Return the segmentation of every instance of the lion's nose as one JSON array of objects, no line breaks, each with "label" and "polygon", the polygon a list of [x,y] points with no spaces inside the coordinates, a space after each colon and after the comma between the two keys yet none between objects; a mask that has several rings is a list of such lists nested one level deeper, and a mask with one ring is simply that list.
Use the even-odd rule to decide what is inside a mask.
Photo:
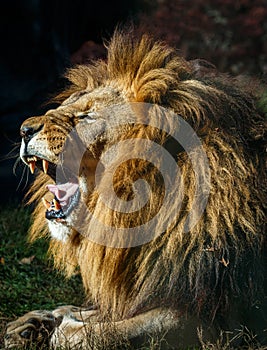
[{"label": "lion's nose", "polygon": [[22,138],[23,138],[26,143],[29,142],[32,137],[43,128],[43,124],[39,124],[31,125],[23,124],[20,129],[20,134]]}]

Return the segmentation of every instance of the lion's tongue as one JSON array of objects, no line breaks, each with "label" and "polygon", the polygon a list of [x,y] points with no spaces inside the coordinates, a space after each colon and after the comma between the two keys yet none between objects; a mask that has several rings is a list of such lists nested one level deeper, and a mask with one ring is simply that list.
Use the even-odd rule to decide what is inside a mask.
[{"label": "lion's tongue", "polygon": [[67,206],[71,197],[73,196],[78,189],[78,187],[79,187],[77,183],[68,182],[63,184],[57,185],[51,184],[46,186],[47,189],[54,194],[59,201],[61,206]]}]

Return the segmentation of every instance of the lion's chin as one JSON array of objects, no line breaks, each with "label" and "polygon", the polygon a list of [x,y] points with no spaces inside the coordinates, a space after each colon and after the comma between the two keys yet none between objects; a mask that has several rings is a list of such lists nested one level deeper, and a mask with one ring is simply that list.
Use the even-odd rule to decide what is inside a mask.
[{"label": "lion's chin", "polygon": [[48,222],[48,226],[50,233],[51,238],[62,242],[66,242],[72,231],[72,230],[69,224],[68,225],[69,218],[68,218],[65,220],[60,221],[54,220],[49,220]]},{"label": "lion's chin", "polygon": [[45,215],[50,233],[51,238],[62,242],[66,242],[73,232],[73,228],[76,230],[80,228],[79,222],[81,222],[81,217],[84,212],[84,200],[89,193],[88,184],[84,176],[80,176],[76,178],[73,177],[67,181],[63,183],[47,185],[46,189],[53,195],[53,199],[49,201],[43,198],[46,209]]},{"label": "lion's chin", "polygon": [[[80,199],[81,195],[79,189],[75,193],[70,199],[69,205],[63,208],[55,209],[54,204],[50,205],[54,208],[50,209],[47,209],[45,215],[46,217],[51,238],[58,240],[62,242],[66,242],[68,238],[72,233],[76,225],[80,210]],[[54,199],[52,202],[56,201]]]}]

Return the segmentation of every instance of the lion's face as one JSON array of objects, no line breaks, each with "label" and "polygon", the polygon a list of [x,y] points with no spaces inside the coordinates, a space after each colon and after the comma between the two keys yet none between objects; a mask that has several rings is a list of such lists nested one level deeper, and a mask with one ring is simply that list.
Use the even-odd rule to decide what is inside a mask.
[{"label": "lion's face", "polygon": [[80,210],[81,198],[85,203],[94,186],[94,174],[102,150],[106,143],[111,143],[114,135],[106,133],[107,124],[116,120],[115,114],[107,115],[106,111],[108,106],[124,104],[124,99],[116,89],[109,87],[103,87],[90,92],[86,90],[74,93],[68,98],[56,109],[50,110],[43,116],[29,118],[22,124],[21,129],[22,142],[20,152],[21,158],[29,167],[32,174],[36,167],[51,178],[51,184],[46,185],[47,193],[42,199],[46,210],[45,216],[48,220],[49,228],[53,237],[64,241],[70,233],[73,224]]}]

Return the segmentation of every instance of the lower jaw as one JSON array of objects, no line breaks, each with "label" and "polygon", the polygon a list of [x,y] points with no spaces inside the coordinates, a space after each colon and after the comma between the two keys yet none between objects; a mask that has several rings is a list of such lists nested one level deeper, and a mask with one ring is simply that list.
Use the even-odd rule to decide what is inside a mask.
[{"label": "lower jaw", "polygon": [[56,197],[55,197],[51,203],[47,204],[47,200],[45,205],[47,209],[45,213],[46,220],[47,219],[52,221],[54,220],[58,222],[65,222],[68,217],[77,206],[80,199],[80,192],[78,189],[75,194],[72,197],[68,206],[61,206],[60,203]]}]

